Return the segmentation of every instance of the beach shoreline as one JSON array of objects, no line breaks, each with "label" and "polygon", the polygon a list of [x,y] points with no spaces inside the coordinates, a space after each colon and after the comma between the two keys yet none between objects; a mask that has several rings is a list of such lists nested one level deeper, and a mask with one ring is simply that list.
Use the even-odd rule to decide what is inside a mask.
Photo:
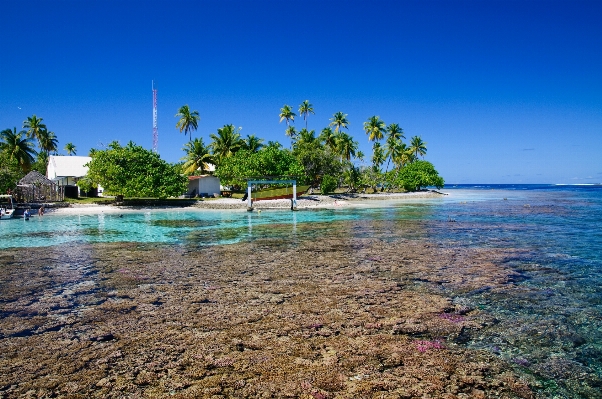
[{"label": "beach shoreline", "polygon": [[[350,207],[363,207],[376,205],[376,201],[410,201],[440,198],[447,194],[431,190],[408,193],[348,194],[322,195],[303,195],[297,199],[297,210],[322,208],[331,209]],[[68,207],[46,208],[46,213],[50,215],[82,214],[115,213],[134,212],[147,209],[184,210],[247,210],[248,203],[239,199],[222,197],[215,199],[200,201],[188,207],[170,206],[140,206],[85,204],[72,204]],[[291,199],[278,199],[257,201],[253,203],[253,208],[257,210],[272,209],[291,209]]]}]

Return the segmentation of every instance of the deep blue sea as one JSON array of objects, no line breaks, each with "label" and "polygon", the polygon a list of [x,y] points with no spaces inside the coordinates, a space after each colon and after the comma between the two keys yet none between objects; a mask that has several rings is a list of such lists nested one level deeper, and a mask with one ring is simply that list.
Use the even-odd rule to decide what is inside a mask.
[{"label": "deep blue sea", "polygon": [[27,222],[18,219],[0,221],[0,248],[49,246],[68,243],[136,241],[178,245],[210,245],[234,243],[253,239],[255,234],[265,234],[265,226],[279,224],[274,234],[286,235],[295,232],[300,224],[372,220],[409,220],[422,223],[425,238],[450,247],[509,249],[517,255],[505,261],[516,273],[515,290],[501,294],[486,290],[468,293],[448,293],[455,301],[469,304],[490,313],[496,322],[474,334],[468,334],[464,343],[468,348],[490,351],[511,364],[518,372],[537,376],[542,397],[573,398],[600,397],[591,392],[602,392],[602,185],[484,185],[449,185],[440,190],[448,195],[435,198],[388,201],[373,201],[366,207],[302,210],[295,212],[284,210],[268,210],[261,213],[241,211],[189,210],[179,211],[160,209],[87,214],[53,215],[32,218]]}]

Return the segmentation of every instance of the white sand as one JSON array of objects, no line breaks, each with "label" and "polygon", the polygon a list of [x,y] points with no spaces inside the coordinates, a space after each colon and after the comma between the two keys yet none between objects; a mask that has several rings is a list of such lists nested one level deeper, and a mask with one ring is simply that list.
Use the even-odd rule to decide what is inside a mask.
[{"label": "white sand", "polygon": [[[297,209],[316,208],[364,207],[377,206],[385,206],[390,201],[398,202],[403,201],[414,201],[422,199],[430,199],[441,198],[442,194],[429,191],[422,191],[413,193],[392,193],[360,194],[348,195],[344,194],[328,196],[324,195],[305,195],[297,200]],[[146,209],[153,210],[199,210],[203,209],[216,210],[247,210],[247,202],[240,199],[228,198],[218,198],[198,202],[194,205],[189,207],[137,207],[89,204],[73,204],[69,207],[61,208],[46,208],[47,213],[52,215],[73,214],[129,213]],[[257,201],[253,203],[254,209],[267,209],[290,208],[291,204],[290,199],[280,199],[278,200],[271,200]]]}]

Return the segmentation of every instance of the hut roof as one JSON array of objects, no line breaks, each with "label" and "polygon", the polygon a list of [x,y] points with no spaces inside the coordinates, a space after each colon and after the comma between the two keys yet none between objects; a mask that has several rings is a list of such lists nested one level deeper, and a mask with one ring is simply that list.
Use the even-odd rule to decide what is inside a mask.
[{"label": "hut roof", "polygon": [[54,184],[53,182],[46,177],[40,173],[36,171],[31,171],[24,177],[20,180],[19,179],[18,185],[30,185],[37,184],[46,185],[50,185]]}]

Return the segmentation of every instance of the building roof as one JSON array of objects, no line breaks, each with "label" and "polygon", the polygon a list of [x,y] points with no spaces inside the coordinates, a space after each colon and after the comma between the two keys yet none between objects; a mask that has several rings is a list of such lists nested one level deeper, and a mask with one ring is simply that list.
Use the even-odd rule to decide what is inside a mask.
[{"label": "building roof", "polygon": [[88,167],[84,165],[91,161],[92,157],[80,156],[49,156],[48,174],[48,178],[53,179],[60,177],[81,177],[86,175],[88,171]]},{"label": "building roof", "polygon": [[46,185],[50,185],[54,184],[53,182],[37,171],[36,172],[35,170],[30,172],[25,176],[21,179],[19,180],[18,185],[31,185],[35,184]]},{"label": "building roof", "polygon": [[200,179],[209,177],[213,177],[217,179],[218,178],[212,175],[197,175],[195,176],[188,176],[189,181],[197,180]]}]

